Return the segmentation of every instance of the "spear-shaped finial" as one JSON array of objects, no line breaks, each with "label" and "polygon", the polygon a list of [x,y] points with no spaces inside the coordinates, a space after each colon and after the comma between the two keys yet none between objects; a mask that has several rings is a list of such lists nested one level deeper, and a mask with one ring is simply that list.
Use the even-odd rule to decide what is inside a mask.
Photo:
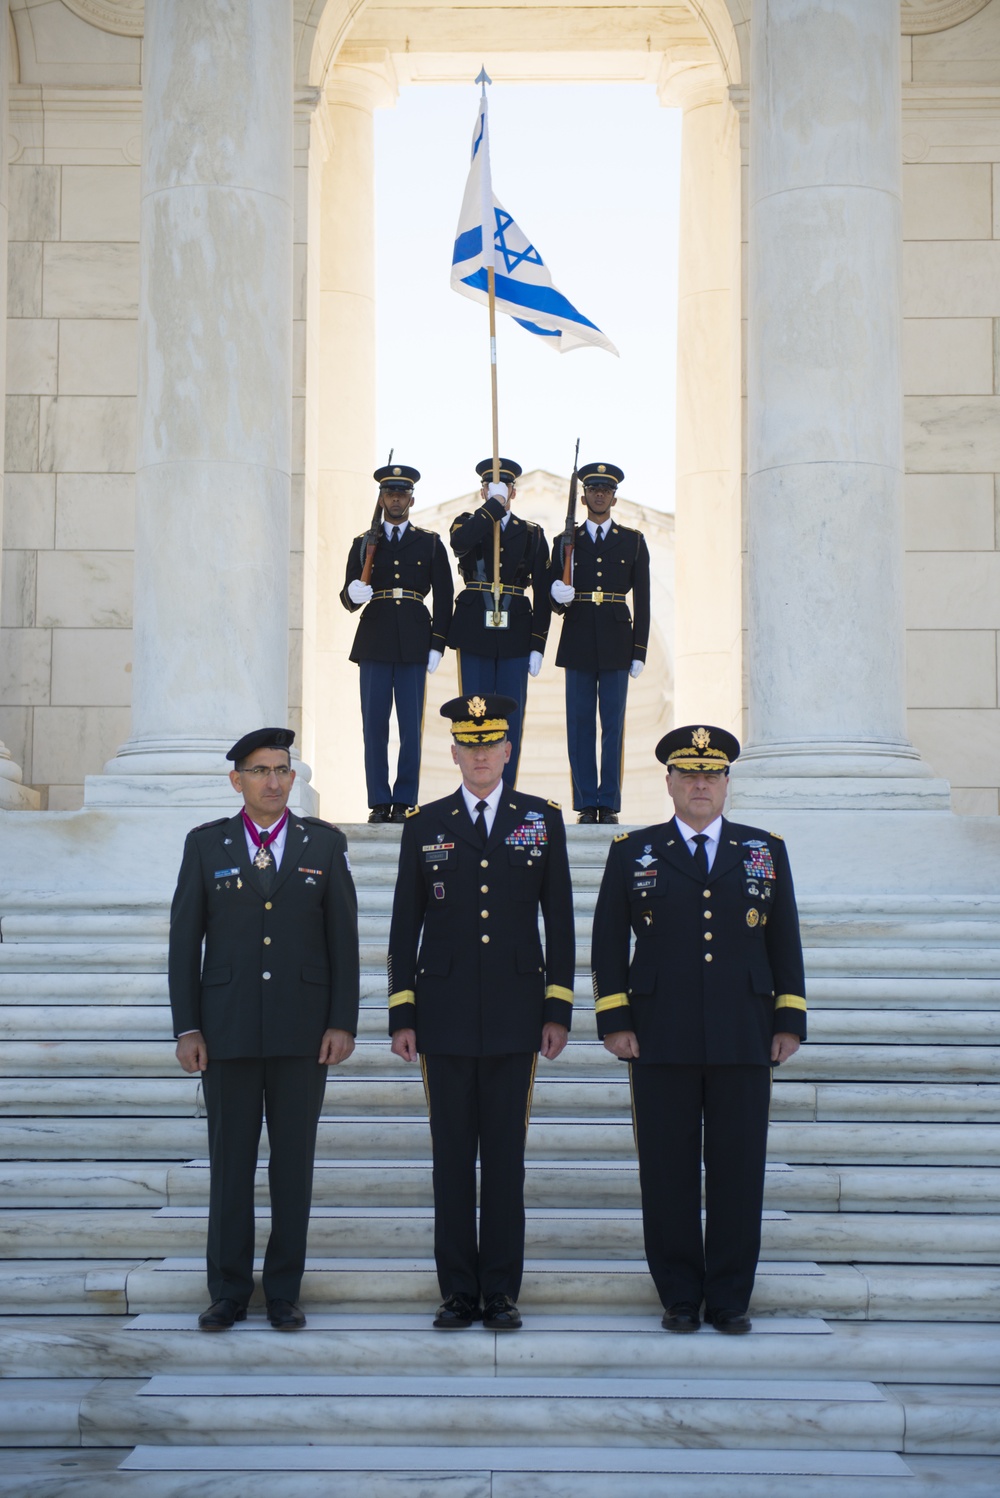
[{"label": "spear-shaped finial", "polygon": [[479,74],[475,80],[475,82],[483,86],[483,90],[485,93],[485,86],[492,83],[492,80],[487,73],[484,65],[483,65]]}]

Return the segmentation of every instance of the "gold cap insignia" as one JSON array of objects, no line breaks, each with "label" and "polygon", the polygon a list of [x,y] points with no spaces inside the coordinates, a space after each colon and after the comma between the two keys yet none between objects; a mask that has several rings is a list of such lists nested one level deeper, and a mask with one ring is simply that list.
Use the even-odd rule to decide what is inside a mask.
[{"label": "gold cap insignia", "polygon": [[471,717],[476,719],[484,717],[487,709],[485,700],[478,695],[467,701],[468,710]]},{"label": "gold cap insignia", "polygon": [[394,476],[401,476],[401,468],[397,466],[398,467],[394,467],[392,471]]},{"label": "gold cap insignia", "polygon": [[695,748],[700,751],[704,751],[709,745],[711,741],[709,731],[703,727],[699,727],[692,733],[692,743]]},{"label": "gold cap insignia", "polygon": [[606,472],[606,465],[602,464],[597,464],[597,471],[602,474]]}]

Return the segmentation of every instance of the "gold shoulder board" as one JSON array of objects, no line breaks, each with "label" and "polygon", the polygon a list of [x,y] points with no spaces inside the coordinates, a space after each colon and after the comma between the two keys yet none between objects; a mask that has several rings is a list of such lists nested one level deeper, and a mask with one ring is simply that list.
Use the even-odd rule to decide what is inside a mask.
[{"label": "gold shoulder board", "polygon": [[783,835],[775,832],[770,832],[768,835],[776,840],[783,841]]},{"label": "gold shoulder board", "polygon": [[414,816],[419,813],[420,809],[419,805],[411,808],[407,809],[406,814],[407,819]]},{"label": "gold shoulder board", "polygon": [[613,841],[616,843],[625,840],[629,837],[629,833],[627,832],[622,832],[614,836]]},{"label": "gold shoulder board", "polygon": [[561,804],[549,799],[547,802],[547,804],[555,809],[561,810]]}]

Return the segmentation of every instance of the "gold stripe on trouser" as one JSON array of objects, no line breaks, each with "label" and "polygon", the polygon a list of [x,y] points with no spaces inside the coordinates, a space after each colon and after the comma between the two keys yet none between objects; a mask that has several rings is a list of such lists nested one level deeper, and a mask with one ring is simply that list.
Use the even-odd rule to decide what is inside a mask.
[{"label": "gold stripe on trouser", "polygon": [[637,1156],[639,1152],[637,1129],[636,1111],[634,1099],[633,1076],[632,1064],[629,1062],[628,1067],[630,1098],[630,1105],[632,1121],[633,1140]]},{"label": "gold stripe on trouser", "polygon": [[525,1111],[525,1137],[527,1137],[529,1127],[533,1096],[533,1091],[537,1066],[538,1056],[536,1052],[533,1058]]},{"label": "gold stripe on trouser", "polygon": [[425,1056],[422,1054],[418,1057],[419,1061],[429,1122],[431,1117],[431,1104],[428,1084],[426,1060]]},{"label": "gold stripe on trouser", "polygon": [[464,689],[462,683],[462,675],[461,650],[456,650],[457,673],[458,679],[459,696],[464,696]]}]

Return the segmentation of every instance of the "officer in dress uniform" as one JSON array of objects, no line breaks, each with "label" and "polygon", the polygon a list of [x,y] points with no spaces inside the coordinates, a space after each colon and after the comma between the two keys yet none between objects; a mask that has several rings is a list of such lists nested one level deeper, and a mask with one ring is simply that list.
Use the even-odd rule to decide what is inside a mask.
[{"label": "officer in dress uniform", "polygon": [[[511,753],[502,777],[511,788],[516,782],[529,675],[538,676],[552,612],[547,583],[548,547],[543,529],[511,512],[521,466],[509,459],[500,459],[500,483],[492,483],[492,458],[479,463],[476,470],[481,479],[483,504],[477,510],[460,514],[451,527],[450,542],[465,586],[458,596],[447,643],[458,652],[459,688],[465,698],[499,693],[513,698],[518,707],[510,726]],[[494,522],[500,522],[501,628],[493,624]],[[533,603],[524,595],[530,586]]]},{"label": "officer in dress uniform", "polygon": [[[626,699],[629,678],[639,676],[645,662],[650,624],[650,581],[648,548],[641,532],[618,525],[610,518],[624,472],[613,464],[591,463],[577,470],[589,516],[576,530],[572,553],[573,583],[564,583],[565,536],[556,543],[550,572],[550,590],[555,610],[565,616],[555,664],[565,669],[567,738],[575,807],[579,823],[617,823],[620,809]],[[596,723],[599,706],[601,727],[600,783],[596,749]],[[627,604],[630,590],[633,597],[634,621]]]},{"label": "officer in dress uniform", "polygon": [[244,803],[239,814],[197,827],[187,836],[170,918],[168,973],[178,1061],[187,1073],[201,1072],[208,1125],[210,1173],[207,1267],[211,1304],[198,1320],[202,1331],[221,1331],[244,1319],[254,1284],[254,1185],[262,1118],[266,1112],[270,1157],[268,1171],[272,1224],[261,1277],[271,1326],[286,1332],[306,1325],[297,1301],[305,1260],[316,1134],[329,1065],[345,1060],[354,1049],[359,999],[357,902],[343,832],[318,818],[287,814],[287,802],[295,777],[290,762],[291,730],[269,727],[244,735],[227,754],[235,767],[229,777]]},{"label": "officer in dress uniform", "polygon": [[[516,703],[500,694],[454,699],[440,709],[452,723],[452,756],[463,777],[456,793],[409,814],[402,836],[389,944],[389,1023],[393,1052],[410,1062],[420,1056],[430,1116],[435,1214],[434,1244],[442,1304],[433,1325],[439,1329],[465,1328],[481,1317],[489,1330],[514,1330],[522,1324],[516,1303],[524,1261],[524,1151],[537,1054],[553,1059],[564,1049],[571,1024],[575,951],[573,908],[564,823],[557,803],[509,790],[501,773],[511,754],[509,730]],[[480,1229],[476,1231],[476,1151],[481,1167]],[[545,951],[538,935],[538,909],[544,919]]]},{"label": "officer in dress uniform", "polygon": [[[420,473],[414,468],[395,463],[375,470],[383,518],[369,583],[360,581],[366,558],[368,532],[356,538],[350,550],[341,601],[350,612],[364,607],[349,659],[359,664],[365,763],[370,823],[403,822],[407,808],[417,803],[426,679],[437,667],[445,650],[453,600],[453,580],[445,547],[436,533],[416,527],[407,519]],[[394,783],[390,789],[388,762],[389,721],[394,701],[399,732],[399,752]],[[423,599],[433,591],[433,618],[429,613]]]},{"label": "officer in dress uniform", "polygon": [[[647,1260],[664,1309],[663,1326],[671,1332],[697,1332],[703,1300],[708,1324],[731,1335],[751,1330],[747,1314],[759,1254],[771,1069],[793,1055],[806,1033],[803,962],[792,879],[785,846],[777,834],[730,822],[722,816],[730,765],[741,747],[733,735],[712,726],[686,726],[667,734],[656,747],[676,813],[669,822],[616,836],[609,853],[594,918],[592,965],[598,1032],[608,1050],[629,1063]],[[701,1162],[703,1129],[706,1213],[704,1239],[701,1224]],[[629,965],[630,937],[635,934],[635,951]]]}]

